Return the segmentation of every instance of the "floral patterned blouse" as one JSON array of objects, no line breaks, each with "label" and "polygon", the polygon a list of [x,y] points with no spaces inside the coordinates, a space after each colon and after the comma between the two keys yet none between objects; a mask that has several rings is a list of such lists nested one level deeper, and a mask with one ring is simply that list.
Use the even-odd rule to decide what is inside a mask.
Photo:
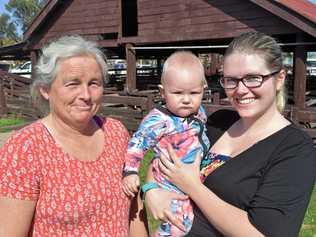
[{"label": "floral patterned blouse", "polygon": [[129,201],[122,191],[122,172],[129,136],[127,131],[121,123],[111,118],[101,119],[97,117],[104,132],[105,140],[103,151],[96,161],[81,161],[68,154],[59,147],[49,132],[40,120],[22,129],[9,138],[0,150],[0,196],[24,200],[31,200],[36,201],[36,206],[30,236],[91,236],[128,237]]}]

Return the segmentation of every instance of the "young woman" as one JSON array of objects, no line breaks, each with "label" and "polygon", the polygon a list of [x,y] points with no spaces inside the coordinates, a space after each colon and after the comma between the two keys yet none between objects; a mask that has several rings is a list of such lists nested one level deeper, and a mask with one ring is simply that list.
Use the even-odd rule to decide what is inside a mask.
[{"label": "young woman", "polygon": [[[208,176],[203,184],[199,177],[199,161],[192,164],[183,164],[179,162],[173,150],[169,146],[169,151],[172,161],[162,156],[160,166],[166,178],[179,187],[195,204],[195,217],[191,231],[187,236],[277,236],[297,237],[308,204],[315,180],[316,168],[316,153],[311,138],[288,120],[282,114],[285,102],[284,95],[284,82],[286,75],[282,63],[282,53],[280,47],[273,38],[261,33],[254,32],[244,34],[238,37],[229,45],[224,58],[224,74],[220,82],[237,113],[232,111],[218,111],[210,116],[207,127],[211,146],[209,155],[214,161],[210,164]],[[169,221],[182,227],[178,220],[171,214],[168,208],[175,194],[157,188],[147,191],[145,198],[148,208],[155,218]],[[149,173],[149,181],[153,180]]]}]

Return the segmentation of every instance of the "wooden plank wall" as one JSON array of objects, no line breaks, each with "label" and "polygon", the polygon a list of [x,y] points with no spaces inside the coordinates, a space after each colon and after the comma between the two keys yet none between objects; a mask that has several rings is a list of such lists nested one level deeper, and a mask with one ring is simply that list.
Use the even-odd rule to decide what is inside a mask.
[{"label": "wooden plank wall", "polygon": [[52,18],[51,26],[45,24],[44,28],[48,28],[44,35],[40,37],[40,41],[33,48],[42,48],[40,47],[51,39],[66,34],[78,34],[83,36],[88,39],[96,41],[105,40],[100,38],[100,34],[114,33],[118,33],[119,27],[119,11],[118,0],[76,0],[67,2],[63,8],[59,10],[58,14],[61,14],[54,19]]},{"label": "wooden plank wall", "polygon": [[0,71],[0,78],[2,86],[3,91],[0,93],[3,94],[5,98],[5,108],[6,115],[12,115],[25,118],[31,120],[38,118],[39,115],[36,109],[32,106],[29,87],[33,79],[17,76],[19,75],[10,74],[1,70]]},{"label": "wooden plank wall", "polygon": [[148,42],[152,41],[185,40],[226,38],[233,37],[243,32],[255,29],[261,31],[271,34],[283,34],[297,32],[296,28],[254,4],[248,1],[232,0],[161,0],[157,1],[147,0],[138,0],[138,7],[139,37]]}]

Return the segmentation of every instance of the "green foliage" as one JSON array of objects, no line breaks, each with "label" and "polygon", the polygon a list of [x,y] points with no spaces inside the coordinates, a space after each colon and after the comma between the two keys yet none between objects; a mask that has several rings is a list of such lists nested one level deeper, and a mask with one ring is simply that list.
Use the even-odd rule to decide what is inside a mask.
[{"label": "green foliage", "polygon": [[[14,23],[10,22],[10,17],[9,15],[4,13],[5,14],[0,14],[0,47],[8,44],[17,42],[19,39],[18,35],[17,34],[16,25],[15,27]],[[11,39],[11,43],[10,41]]]},{"label": "green foliage", "polygon": [[31,23],[34,18],[44,5],[45,5],[46,1],[42,0],[10,0],[5,6],[6,10],[11,13],[12,17],[15,19],[14,22],[17,25],[21,26],[22,31],[25,31],[27,28]]},{"label": "green foliage", "polygon": [[10,0],[5,6],[7,13],[0,14],[0,47],[3,46],[15,43],[21,40],[21,37],[19,33],[18,29],[20,29],[24,32],[28,27],[39,12],[45,4],[46,4],[47,0]]}]

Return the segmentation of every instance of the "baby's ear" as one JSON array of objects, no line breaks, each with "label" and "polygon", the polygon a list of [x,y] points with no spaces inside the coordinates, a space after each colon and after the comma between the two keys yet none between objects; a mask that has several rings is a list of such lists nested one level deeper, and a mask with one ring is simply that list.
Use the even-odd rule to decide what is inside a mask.
[{"label": "baby's ear", "polygon": [[158,86],[161,97],[164,98],[164,90],[163,85],[159,84]]}]

